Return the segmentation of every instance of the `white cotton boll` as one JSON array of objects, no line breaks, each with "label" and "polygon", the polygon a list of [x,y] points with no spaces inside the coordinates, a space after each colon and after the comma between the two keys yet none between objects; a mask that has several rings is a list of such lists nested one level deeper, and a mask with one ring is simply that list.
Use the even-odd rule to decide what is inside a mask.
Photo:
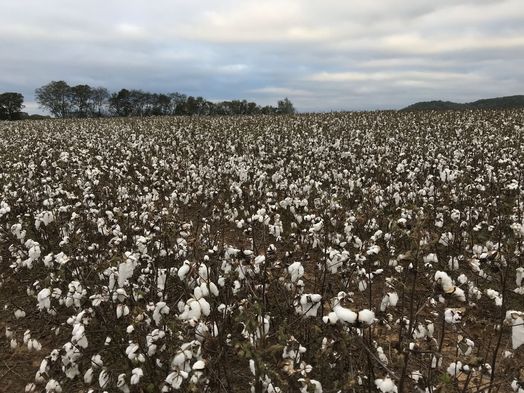
[{"label": "white cotton boll", "polygon": [[399,298],[397,294],[398,293],[393,292],[391,293],[387,293],[383,298],[381,302],[380,309],[380,311],[384,312],[389,306],[395,307],[397,305]]},{"label": "white cotton boll", "polygon": [[457,298],[460,301],[465,302],[466,300],[465,293],[461,288],[457,287],[454,288],[453,296]]},{"label": "white cotton boll", "polygon": [[520,382],[516,379],[512,381],[511,386],[514,392],[519,393],[524,393],[524,383],[522,382]]},{"label": "white cotton boll", "polygon": [[73,328],[72,335],[72,342],[79,346],[83,348],[87,348],[88,346],[88,342],[87,338],[85,334],[85,328],[83,324],[79,323],[75,323]]},{"label": "white cotton boll", "polygon": [[358,321],[359,321],[368,325],[370,325],[374,322],[375,316],[374,312],[370,310],[366,309],[362,309],[364,310],[359,311],[358,316]]},{"label": "white cotton boll", "polygon": [[249,362],[249,367],[251,372],[253,376],[256,376],[255,361],[252,359],[250,359]]},{"label": "white cotton boll", "polygon": [[138,351],[139,347],[138,345],[134,343],[130,343],[126,349],[126,351],[125,351],[127,356],[130,360],[134,360],[137,358],[137,354],[136,352]]},{"label": "white cotton boll", "polygon": [[366,290],[367,288],[367,281],[365,280],[360,280],[358,284],[358,288],[360,292],[362,292]]},{"label": "white cotton boll", "polygon": [[14,338],[13,337],[10,341],[10,348],[13,349],[17,348],[18,347],[18,343],[16,339]]},{"label": "white cotton boll", "polygon": [[171,362],[171,364],[172,368],[176,368],[181,369],[184,364],[186,360],[186,357],[184,351],[180,351],[174,356]]},{"label": "white cotton boll", "polygon": [[423,377],[422,373],[418,370],[414,370],[416,371],[411,372],[410,377],[412,379],[416,382],[414,383],[418,383],[421,378]]},{"label": "white cotton boll", "polygon": [[35,242],[31,247],[28,252],[29,259],[32,261],[33,261],[37,260],[40,256],[41,254],[41,250],[39,244]]},{"label": "white cotton boll", "polygon": [[5,329],[5,335],[7,339],[8,339],[12,338],[14,333],[13,333],[12,329],[6,326]]},{"label": "white cotton boll", "polygon": [[209,303],[203,298],[201,298],[198,302],[200,305],[201,310],[203,315],[205,316],[209,316],[210,314],[211,308]]},{"label": "white cotton boll", "polygon": [[485,293],[490,299],[495,301],[495,305],[499,307],[501,307],[503,302],[502,295],[498,292],[492,289],[487,289]]},{"label": "white cotton boll", "polygon": [[28,383],[25,387],[25,392],[35,392],[36,390],[36,385],[33,383]]},{"label": "white cotton boll", "polygon": [[65,374],[68,379],[74,379],[79,375],[80,375],[79,365],[77,364],[72,364],[65,370]]},{"label": "white cotton boll", "polygon": [[129,309],[126,305],[122,304],[118,304],[117,306],[116,313],[117,319],[118,319],[129,314]]},{"label": "white cotton boll", "polygon": [[16,319],[20,319],[25,317],[26,315],[25,311],[24,311],[20,309],[16,309],[14,313],[14,314],[16,318]]},{"label": "white cotton boll", "polygon": [[192,298],[190,299],[189,299],[184,307],[184,312],[179,316],[181,319],[188,320],[199,320],[201,316],[202,312],[202,310],[199,302]]},{"label": "white cotton boll", "polygon": [[165,302],[158,302],[155,306],[155,308],[153,314],[153,319],[157,325],[159,325],[162,318],[162,315],[166,315],[169,314],[170,309],[169,308]]},{"label": "white cotton boll", "polygon": [[203,296],[202,289],[199,287],[195,287],[194,290],[194,298],[197,300],[201,299]]},{"label": "white cotton boll", "polygon": [[28,349],[31,350],[37,351],[37,352],[41,350],[42,349],[42,345],[35,339],[30,339],[28,342]]},{"label": "white cotton boll", "polygon": [[385,379],[377,379],[375,380],[375,384],[378,390],[383,393],[398,393],[398,389],[394,382],[388,377],[383,378]]},{"label": "white cotton boll", "polygon": [[506,312],[506,322],[511,323],[512,327],[512,346],[513,350],[515,350],[524,344],[524,312],[520,312],[511,310]]},{"label": "white cotton boll", "polygon": [[516,269],[516,283],[517,287],[521,287],[523,285],[524,277],[524,267],[520,267]]},{"label": "white cotton boll", "polygon": [[294,303],[295,305],[295,309],[297,313],[305,316],[306,318],[311,316],[316,317],[319,308],[321,304],[321,295],[317,294],[304,294],[299,297],[298,303],[296,299]]},{"label": "white cotton boll", "polygon": [[109,383],[109,373],[107,372],[108,371],[104,369],[100,372],[98,380],[100,388],[106,388]]},{"label": "white cotton boll", "polygon": [[288,273],[290,274],[291,278],[291,282],[297,282],[304,274],[304,268],[301,263],[297,261],[292,264],[288,267]]},{"label": "white cotton boll", "polygon": [[180,280],[183,281],[185,280],[186,276],[189,272],[191,264],[190,263],[188,260],[185,260],[180,268],[177,273]]},{"label": "white cotton boll", "polygon": [[202,293],[202,297],[209,297],[209,288],[206,282],[202,282],[200,285],[200,288]]},{"label": "white cotton boll", "polygon": [[192,370],[197,371],[197,370],[199,371],[205,369],[206,366],[204,361],[203,360],[199,360],[195,362],[192,367]]},{"label": "white cotton boll", "polygon": [[434,281],[441,285],[444,292],[448,293],[452,293],[453,292],[455,287],[454,286],[452,280],[447,274],[447,273],[441,271],[437,271],[434,276]]},{"label": "white cotton boll", "polygon": [[398,303],[399,297],[397,293],[395,292],[391,292],[393,293],[388,293],[389,298],[390,306],[395,307],[396,307],[397,303]]},{"label": "white cotton boll", "polygon": [[184,380],[188,377],[188,373],[184,371],[174,371],[167,376],[165,380],[166,383],[176,390],[180,389],[181,386]]},{"label": "white cotton boll", "polygon": [[130,381],[131,385],[135,385],[139,383],[140,381],[140,379],[143,375],[143,370],[140,368],[135,368],[132,370],[132,374],[131,379]]},{"label": "white cotton boll", "polygon": [[460,310],[456,309],[447,308],[445,311],[445,320],[446,322],[451,324],[455,324],[460,322],[462,317],[462,313]]},{"label": "white cotton boll", "polygon": [[327,316],[323,316],[323,318],[322,318],[324,323],[328,324],[328,323],[333,325],[337,323],[338,321],[338,317],[336,313],[334,312],[330,312]]},{"label": "white cotton boll", "polygon": [[50,379],[47,383],[45,387],[47,393],[61,393],[62,391],[62,389],[60,385],[56,380],[52,379]]},{"label": "white cotton boll", "polygon": [[358,317],[357,313],[347,308],[343,307],[339,305],[336,305],[333,309],[335,314],[338,319],[344,322],[352,324],[356,323]]},{"label": "white cotton boll", "polygon": [[219,296],[219,291],[217,285],[212,282],[210,282],[209,285],[209,289],[212,295],[216,297]]},{"label": "white cotton boll", "polygon": [[130,393],[130,390],[126,382],[126,377],[128,376],[124,373],[120,373],[117,379],[117,388],[123,393]]},{"label": "white cotton boll", "polygon": [[382,347],[377,347],[377,352],[379,359],[383,364],[388,365],[389,361],[387,357],[384,352]]},{"label": "white cotton boll", "polygon": [[458,281],[461,285],[466,284],[464,283],[468,282],[468,280],[467,276],[465,274],[461,274],[457,279]]},{"label": "white cotton boll", "polygon": [[50,308],[50,302],[51,290],[48,288],[44,288],[38,293],[37,298],[38,304],[38,308],[41,310]]},{"label": "white cotton boll", "polygon": [[206,264],[202,263],[201,263],[198,269],[198,273],[200,278],[203,280],[207,280],[208,278],[208,268]]},{"label": "white cotton boll", "polygon": [[90,384],[92,383],[94,371],[93,368],[89,368],[85,373],[83,377],[84,383],[89,385]]},{"label": "white cotton boll", "polygon": [[456,376],[461,372],[462,367],[462,363],[459,361],[455,362],[453,362],[449,365],[447,369],[447,373],[451,376],[455,377]]}]

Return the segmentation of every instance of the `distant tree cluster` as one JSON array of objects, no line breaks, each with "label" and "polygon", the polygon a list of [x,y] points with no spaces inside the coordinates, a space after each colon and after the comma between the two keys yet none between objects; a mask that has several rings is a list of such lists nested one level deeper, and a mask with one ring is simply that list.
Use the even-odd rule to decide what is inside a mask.
[{"label": "distant tree cluster", "polygon": [[254,102],[249,102],[245,100],[234,100],[215,103],[200,97],[189,96],[177,92],[168,94],[153,93],[132,89],[122,89],[118,92],[110,93],[105,87],[92,87],[88,85],[69,86],[65,81],[53,81],[35,90],[36,100],[40,106],[56,117],[63,118],[79,118],[116,116],[120,117],[137,116],[198,115],[244,115],[267,114],[290,114],[295,113],[295,108],[288,98],[278,101],[277,107],[269,106],[261,106]]},{"label": "distant tree cluster", "polygon": [[22,118],[23,114],[22,109],[24,108],[23,101],[24,103],[24,98],[22,94],[14,92],[6,92],[0,94],[0,120],[18,120]]}]

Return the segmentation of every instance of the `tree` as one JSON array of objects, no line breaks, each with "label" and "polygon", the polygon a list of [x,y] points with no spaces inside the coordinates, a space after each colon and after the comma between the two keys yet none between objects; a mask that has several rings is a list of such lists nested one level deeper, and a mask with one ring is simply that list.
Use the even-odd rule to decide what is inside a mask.
[{"label": "tree", "polygon": [[110,111],[117,116],[130,116],[132,112],[133,108],[131,100],[131,94],[129,90],[125,89],[121,89],[118,93],[113,93],[109,99],[110,107]]},{"label": "tree", "polygon": [[91,94],[91,111],[92,115],[98,117],[102,117],[105,113],[107,109],[106,106],[109,100],[110,96],[108,90],[104,87],[97,87],[92,89]]},{"label": "tree", "polygon": [[291,101],[290,101],[287,97],[282,100],[279,100],[278,103],[277,109],[277,113],[282,114],[293,114],[296,112],[294,107]]},{"label": "tree", "polygon": [[170,93],[169,96],[171,101],[170,110],[170,114],[173,115],[177,114],[177,109],[185,104],[187,97],[186,95],[181,93],[176,92],[174,93]]},{"label": "tree", "polygon": [[79,85],[71,87],[70,91],[71,107],[71,111],[75,113],[75,117],[87,117],[90,115],[92,103],[92,88],[88,85]]},{"label": "tree", "polygon": [[17,120],[21,119],[21,110],[24,106],[23,104],[24,98],[22,94],[14,92],[8,92],[0,94],[0,120]]},{"label": "tree", "polygon": [[62,118],[69,116],[71,109],[71,88],[65,81],[53,81],[48,84],[41,87],[35,90],[36,100],[42,108],[47,110],[54,116]]}]

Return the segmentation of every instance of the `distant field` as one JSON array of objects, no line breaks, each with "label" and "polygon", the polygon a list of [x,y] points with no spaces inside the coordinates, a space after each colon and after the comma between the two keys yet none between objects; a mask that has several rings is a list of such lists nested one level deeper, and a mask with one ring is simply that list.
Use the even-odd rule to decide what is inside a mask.
[{"label": "distant field", "polygon": [[49,120],[0,123],[0,389],[4,392],[244,392],[512,392],[524,378],[524,110],[503,111],[421,112],[388,112],[256,117],[176,117],[88,120]]}]

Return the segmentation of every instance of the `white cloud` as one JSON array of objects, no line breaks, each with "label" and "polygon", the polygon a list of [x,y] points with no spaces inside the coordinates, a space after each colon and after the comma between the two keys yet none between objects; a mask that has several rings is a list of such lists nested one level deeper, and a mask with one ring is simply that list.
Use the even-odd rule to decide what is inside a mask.
[{"label": "white cloud", "polygon": [[52,80],[63,79],[71,83],[104,84],[111,89],[127,87],[159,91],[181,91],[188,94],[215,97],[256,99],[268,104],[288,95],[299,109],[359,109],[381,107],[396,108],[419,99],[465,99],[499,95],[524,93],[524,8],[521,0],[394,0],[382,1],[356,0],[225,0],[220,2],[208,0],[185,1],[181,0],[126,0],[78,2],[72,8],[66,0],[3,1],[0,17],[0,82],[3,90],[21,91],[30,101],[35,88]]}]

